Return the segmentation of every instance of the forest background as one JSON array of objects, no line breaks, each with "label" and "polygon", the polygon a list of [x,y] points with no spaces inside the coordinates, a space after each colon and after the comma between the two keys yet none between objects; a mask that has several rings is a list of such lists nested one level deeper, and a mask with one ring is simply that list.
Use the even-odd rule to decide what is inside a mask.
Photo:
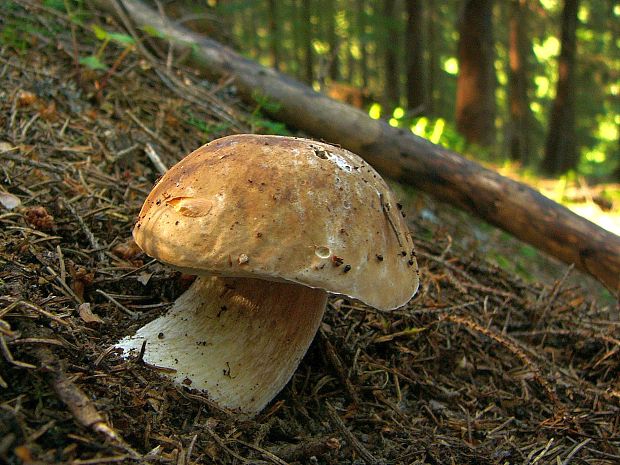
[{"label": "forest background", "polygon": [[[387,119],[392,126],[409,128],[415,133],[476,160],[489,163],[504,174],[514,174],[537,186],[556,201],[567,203],[584,197],[567,188],[620,181],[619,107],[620,47],[620,5],[612,0],[452,0],[436,2],[425,0],[268,0],[213,0],[202,2],[160,2],[160,8],[186,25],[228,44],[248,57],[294,77],[334,97],[369,111],[370,117]],[[620,194],[617,186],[609,185],[597,190],[595,196],[601,208],[609,210]],[[552,183],[539,180],[541,175],[561,181]],[[605,225],[612,230],[617,218]],[[272,132],[282,132],[284,128],[274,127]]]}]

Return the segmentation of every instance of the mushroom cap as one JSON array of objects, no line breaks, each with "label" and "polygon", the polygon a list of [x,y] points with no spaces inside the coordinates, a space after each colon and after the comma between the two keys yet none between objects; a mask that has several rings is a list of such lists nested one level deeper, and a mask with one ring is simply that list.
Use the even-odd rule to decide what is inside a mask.
[{"label": "mushroom cap", "polygon": [[344,149],[324,143],[293,137],[255,135],[234,135],[215,140],[194,151],[170,169],[153,188],[143,206],[133,233],[135,241],[148,255],[185,272],[202,275],[237,276],[292,282],[356,298],[378,309],[394,309],[408,302],[418,288],[418,270],[412,238],[389,188],[377,172],[358,156]]}]

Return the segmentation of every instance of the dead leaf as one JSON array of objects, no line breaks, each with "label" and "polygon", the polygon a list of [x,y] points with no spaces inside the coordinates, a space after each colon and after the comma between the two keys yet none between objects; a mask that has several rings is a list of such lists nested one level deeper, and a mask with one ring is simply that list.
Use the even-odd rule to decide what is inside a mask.
[{"label": "dead leaf", "polygon": [[98,316],[92,312],[90,303],[82,303],[78,308],[78,312],[80,316],[85,323],[103,323],[103,320]]},{"label": "dead leaf", "polygon": [[32,227],[38,230],[43,231],[48,231],[54,229],[55,225],[54,221],[54,217],[48,213],[44,206],[33,206],[25,210],[25,219],[28,224]]},{"label": "dead leaf", "polygon": [[15,147],[11,144],[5,141],[0,141],[0,152],[6,152],[14,150],[18,149]]},{"label": "dead leaf", "polygon": [[19,107],[23,107],[32,105],[33,104],[38,100],[37,96],[33,93],[28,91],[20,91],[17,97],[17,102]]},{"label": "dead leaf", "polygon": [[12,194],[4,192],[0,192],[0,203],[6,210],[11,210],[21,205],[20,199],[16,196]]},{"label": "dead leaf", "polygon": [[128,240],[122,243],[117,244],[112,248],[111,252],[118,257],[125,260],[130,260],[134,258],[142,252],[138,245],[134,242],[132,238],[129,238]]},{"label": "dead leaf", "polygon": [[147,285],[147,284],[152,276],[153,275],[152,271],[151,273],[147,272],[144,272],[140,273],[137,279],[137,281],[143,285]]}]

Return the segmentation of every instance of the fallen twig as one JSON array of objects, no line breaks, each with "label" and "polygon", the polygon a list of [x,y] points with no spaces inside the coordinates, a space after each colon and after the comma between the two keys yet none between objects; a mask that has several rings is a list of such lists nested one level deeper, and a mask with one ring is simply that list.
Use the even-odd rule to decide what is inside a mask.
[{"label": "fallen twig", "polygon": [[150,143],[145,143],[145,152],[150,161],[151,161],[161,176],[167,172],[167,168],[159,156]]},{"label": "fallen twig", "polygon": [[326,403],[329,415],[333,423],[345,438],[348,444],[358,453],[365,463],[372,465],[379,465],[380,463],[353,434],[346,426],[337,413],[334,407],[330,404]]}]

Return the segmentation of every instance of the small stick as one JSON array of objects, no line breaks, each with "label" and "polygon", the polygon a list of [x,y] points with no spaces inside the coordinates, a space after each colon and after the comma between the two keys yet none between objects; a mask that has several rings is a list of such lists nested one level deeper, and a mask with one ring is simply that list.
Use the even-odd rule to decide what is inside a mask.
[{"label": "small stick", "polygon": [[57,174],[63,175],[66,174],[67,170],[66,168],[64,169],[57,167],[48,163],[40,162],[27,158],[22,154],[13,154],[7,151],[3,152],[0,152],[0,158],[3,158],[31,166],[47,171]]},{"label": "small stick", "polygon": [[262,454],[265,458],[274,463],[278,465],[288,465],[286,461],[285,461],[273,453],[256,445],[243,441],[239,439],[235,439],[235,441]]},{"label": "small stick", "polygon": [[65,264],[62,250],[60,246],[61,245],[57,245],[56,249],[60,267],[60,279],[64,282],[66,283],[66,268]]},{"label": "small stick", "polygon": [[272,452],[283,460],[286,461],[307,463],[309,458],[313,456],[320,457],[340,448],[340,442],[338,439],[331,436],[326,437],[312,438],[306,439],[298,444],[291,444],[271,449]]},{"label": "small stick", "polygon": [[189,465],[191,464],[190,460],[198,435],[199,434],[195,434],[192,438],[192,439],[187,449],[187,451],[185,459],[186,463]]},{"label": "small stick", "polygon": [[39,313],[51,319],[56,322],[65,326],[69,326],[69,323],[63,320],[57,316],[30,302],[18,300],[15,300],[11,303],[17,306],[23,306]]},{"label": "small stick", "polygon": [[82,304],[83,300],[76,294],[58,274],[54,269],[49,266],[46,266],[46,270],[55,278],[63,289],[67,292],[68,296],[73,298],[78,304]]},{"label": "small stick", "polygon": [[205,430],[216,442],[222,449],[235,458],[239,460],[243,463],[249,463],[253,461],[244,457],[240,455],[228,447],[220,436],[217,435],[211,428],[207,426]]},{"label": "small stick", "polygon": [[97,288],[96,292],[102,295],[108,299],[108,300],[114,304],[120,309],[126,313],[133,318],[137,318],[138,314],[129,309],[123,305],[114,298],[102,290]]},{"label": "small stick", "polygon": [[37,113],[29,120],[23,128],[21,134],[21,138],[22,140],[26,138],[26,135],[31,125],[38,119],[39,115],[39,113]]},{"label": "small stick", "polygon": [[319,331],[321,341],[325,350],[325,352],[329,361],[336,371],[341,381],[344,385],[348,394],[352,401],[356,404],[360,404],[360,399],[343,366],[342,362],[336,352],[335,348],[327,338],[322,330]]},{"label": "small stick", "polygon": [[106,258],[105,254],[100,245],[98,240],[86,224],[83,219],[78,213],[74,207],[67,201],[62,202],[77,220],[80,227],[86,236],[91,246],[97,253],[97,257],[100,262],[105,262]]},{"label": "small stick", "polygon": [[181,390],[177,391],[184,397],[192,399],[197,401],[203,403],[212,410],[216,411],[222,414],[227,417],[231,417],[234,413],[232,411],[226,408],[219,405],[213,401],[206,397],[198,394],[195,394]]},{"label": "small stick", "polygon": [[24,338],[20,338],[9,342],[9,345],[33,344],[55,345],[62,347],[66,347],[66,344],[62,341],[57,339],[45,338],[28,337]]},{"label": "small stick", "polygon": [[64,371],[61,364],[54,356],[50,350],[46,348],[37,348],[35,354],[45,371],[51,372],[49,381],[59,399],[66,405],[76,421],[83,426],[103,435],[108,439],[112,441],[135,459],[141,456],[130,447],[116,431],[109,426],[105,419],[96,408],[94,404],[84,391],[70,379]]},{"label": "small stick", "polygon": [[125,110],[126,114],[148,135],[160,144],[165,148],[171,153],[174,154],[178,152],[176,148],[166,141],[160,136],[149,128],[136,117],[130,110]]},{"label": "small stick", "polygon": [[160,175],[164,175],[167,171],[166,165],[164,164],[159,156],[150,143],[146,143],[144,149],[147,156],[154,166]]},{"label": "small stick", "polygon": [[586,439],[580,443],[576,444],[566,458],[562,463],[562,465],[568,465],[572,460],[572,459],[579,451],[581,449],[585,446],[590,442],[591,442],[592,438],[588,438]]},{"label": "small stick", "polygon": [[24,368],[34,369],[37,367],[28,363],[15,360],[12,355],[10,351],[4,336],[0,334],[0,350],[5,360],[9,363],[17,367]]},{"label": "small stick", "polygon": [[348,429],[342,420],[338,415],[335,409],[328,401],[326,404],[330,418],[336,427],[345,437],[347,441],[356,452],[358,453],[365,463],[372,465],[379,465],[380,463]]}]

